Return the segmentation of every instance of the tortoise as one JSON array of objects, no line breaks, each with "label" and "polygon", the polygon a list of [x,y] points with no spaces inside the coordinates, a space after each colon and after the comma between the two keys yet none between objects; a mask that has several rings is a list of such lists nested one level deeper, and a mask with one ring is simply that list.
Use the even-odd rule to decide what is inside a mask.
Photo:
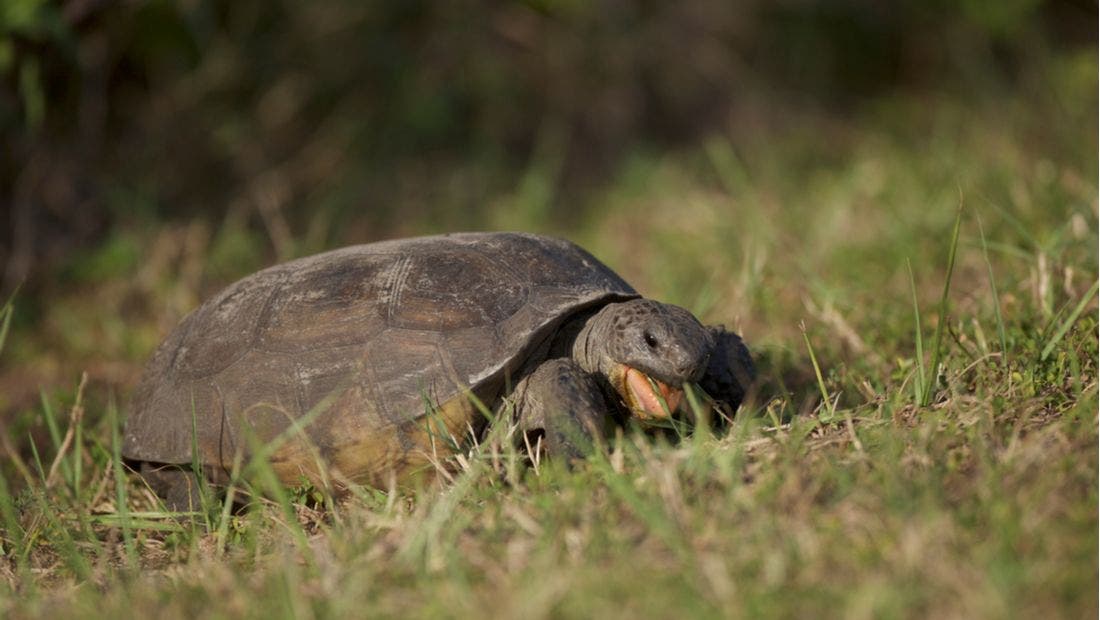
[{"label": "tortoise", "polygon": [[478,437],[491,414],[511,413],[522,433],[541,433],[548,454],[574,458],[588,454],[613,424],[634,417],[645,422],[666,418],[681,404],[684,383],[695,382],[716,401],[736,411],[753,376],[752,360],[740,337],[720,326],[704,326],[686,309],[642,298],[628,283],[582,248],[566,240],[521,233],[456,233],[352,246],[276,265],[235,282],[185,317],[153,354],[135,391],[124,430],[122,456],[139,464],[143,478],[175,510],[195,506],[197,482],[190,463],[199,462],[208,481],[224,485],[236,458],[251,458],[262,445],[278,479],[288,485],[321,478],[385,488],[428,469],[457,444],[442,438]]}]

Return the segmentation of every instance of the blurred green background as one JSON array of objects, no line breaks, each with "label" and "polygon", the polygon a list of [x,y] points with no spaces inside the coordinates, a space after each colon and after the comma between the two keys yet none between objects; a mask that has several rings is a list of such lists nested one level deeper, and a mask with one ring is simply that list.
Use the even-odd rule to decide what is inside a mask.
[{"label": "blurred green background", "polygon": [[[844,164],[843,131],[899,98],[921,107],[947,95],[970,106],[1023,93],[1095,127],[1095,87],[1068,94],[1055,84],[1062,57],[1096,54],[1096,4],[1088,1],[994,0],[876,2],[872,0],[715,1],[331,2],[152,0],[135,2],[6,0],[0,4],[0,135],[5,146],[0,171],[5,228],[0,250],[5,290],[47,271],[75,249],[99,245],[120,227],[200,217],[214,228],[230,217],[243,231],[270,238],[262,258],[429,229],[479,228],[500,224],[493,205],[518,193],[526,222],[568,231],[596,207],[590,193],[608,184],[632,154],[690,148],[715,135],[728,138],[750,166],[761,146],[797,135],[805,140],[806,167]],[[1060,132],[1068,132],[1083,151],[1095,151],[1095,134],[1073,124],[1032,118],[1039,147],[1062,148]]]},{"label": "blurred green background", "polygon": [[[19,289],[13,332],[0,363],[0,412],[36,407],[40,385],[70,388],[81,370],[92,372],[93,386],[126,392],[143,358],[180,317],[219,286],[273,261],[380,238],[459,229],[518,228],[568,236],[587,245],[650,295],[660,295],[719,321],[746,323],[772,342],[791,334],[797,319],[774,313],[798,303],[801,292],[777,286],[797,274],[859,270],[869,291],[897,278],[906,258],[939,257],[960,191],[1013,212],[990,223],[995,240],[1076,215],[1092,231],[1096,165],[1096,3],[1082,0],[899,1],[831,0],[646,2],[641,0],[494,2],[200,0],[96,1],[3,0],[0,4],[0,259],[3,295]],[[1045,198],[1021,209],[1017,181]],[[905,235],[859,224],[884,219]],[[815,253],[813,230],[834,240]],[[884,265],[884,247],[900,257]],[[830,284],[809,282],[826,297]]]},{"label": "blurred green background", "polygon": [[[0,0],[0,585],[0,617],[237,617],[378,615],[397,617],[777,617],[914,618],[1097,617],[1097,537],[1098,12],[1095,0],[760,0],[483,2],[222,0]],[[647,295],[743,333],[760,369],[760,384],[727,433],[677,443],[627,431],[608,460],[595,457],[579,469],[499,467],[495,451],[472,451],[459,481],[437,492],[372,494],[319,513],[307,488],[280,510],[256,501],[241,518],[212,504],[220,523],[174,533],[167,519],[127,529],[127,515],[158,515],[155,497],[113,457],[118,419],[148,355],[185,314],[229,282],[276,261],[380,238],[470,229],[518,229],[564,236],[583,245]],[[295,523],[303,546],[287,546]]]}]

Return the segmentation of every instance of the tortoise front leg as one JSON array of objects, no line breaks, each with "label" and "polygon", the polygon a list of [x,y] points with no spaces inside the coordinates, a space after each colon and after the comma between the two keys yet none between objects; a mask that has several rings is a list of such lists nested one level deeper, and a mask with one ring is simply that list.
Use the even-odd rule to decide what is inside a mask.
[{"label": "tortoise front leg", "polygon": [[716,344],[711,354],[706,371],[699,385],[721,408],[729,409],[724,413],[731,416],[738,409],[755,378],[755,370],[750,353],[739,336],[727,330],[722,326],[708,326],[707,328],[715,339]]},{"label": "tortoise front leg", "polygon": [[523,434],[542,431],[548,454],[570,458],[582,458],[593,451],[603,440],[611,421],[607,406],[595,377],[585,371],[571,359],[559,358],[545,361],[517,384],[513,400],[520,429]]}]

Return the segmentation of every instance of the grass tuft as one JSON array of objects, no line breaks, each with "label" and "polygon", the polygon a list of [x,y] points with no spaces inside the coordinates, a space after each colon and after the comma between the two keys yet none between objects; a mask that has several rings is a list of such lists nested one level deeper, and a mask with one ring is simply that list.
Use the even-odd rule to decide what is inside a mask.
[{"label": "grass tuft", "polygon": [[943,289],[940,299],[938,320],[933,343],[931,372],[922,394],[920,405],[925,407],[931,404],[933,392],[937,385],[940,374],[940,366],[942,353],[943,335],[947,329],[950,287],[955,268],[956,258],[963,211],[961,197],[951,234],[948,260]]},{"label": "grass tuft", "polygon": [[1082,297],[1069,315],[1060,324],[1058,328],[1043,348],[1040,355],[1040,360],[1045,361],[1084,311],[1088,304],[1097,293],[1100,286],[1100,281],[1096,281]]}]

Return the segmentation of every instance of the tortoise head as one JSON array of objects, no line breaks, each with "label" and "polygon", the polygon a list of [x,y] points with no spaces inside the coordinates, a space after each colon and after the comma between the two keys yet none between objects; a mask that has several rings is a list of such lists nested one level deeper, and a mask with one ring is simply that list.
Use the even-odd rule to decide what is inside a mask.
[{"label": "tortoise head", "polygon": [[700,380],[706,368],[710,354],[715,345],[713,336],[692,314],[683,308],[646,299],[636,299],[631,301],[609,304],[590,318],[574,344],[574,357],[584,369],[603,375],[631,413],[644,421],[667,417],[680,403],[683,384]]}]

